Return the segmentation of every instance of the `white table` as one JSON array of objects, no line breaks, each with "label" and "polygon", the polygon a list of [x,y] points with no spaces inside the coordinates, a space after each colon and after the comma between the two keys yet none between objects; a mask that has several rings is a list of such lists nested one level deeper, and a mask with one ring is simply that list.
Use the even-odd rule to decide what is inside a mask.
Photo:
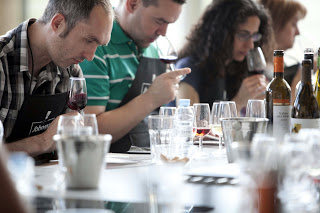
[{"label": "white table", "polygon": [[[149,155],[140,154],[136,155],[128,154],[115,154],[109,153],[108,155],[111,159],[108,167],[104,169],[101,178],[101,183],[99,188],[95,190],[66,190],[56,178],[56,174],[59,174],[59,164],[51,164],[44,166],[37,166],[35,169],[37,189],[35,195],[37,197],[43,197],[55,199],[70,199],[90,201],[105,201],[137,203],[143,203],[148,204],[149,200],[148,186],[151,180],[156,178],[153,173],[155,165],[150,164]],[[239,186],[231,185],[199,184],[191,183],[184,181],[179,189],[183,190],[183,202],[185,206],[202,206],[213,207],[215,212],[236,212],[239,205],[241,191]],[[212,155],[207,162],[208,172],[217,165],[222,166],[227,164],[226,155],[217,156]],[[142,160],[138,163],[134,164],[121,164],[118,166],[114,159],[137,160]],[[170,183],[171,176],[164,172],[158,175],[165,179],[164,183]],[[204,148],[209,154],[213,151],[217,151],[217,148]],[[186,179],[189,177],[190,170],[184,170],[183,172]],[[170,192],[164,199],[178,199],[171,196]],[[192,165],[194,166],[202,165],[198,161]]]}]

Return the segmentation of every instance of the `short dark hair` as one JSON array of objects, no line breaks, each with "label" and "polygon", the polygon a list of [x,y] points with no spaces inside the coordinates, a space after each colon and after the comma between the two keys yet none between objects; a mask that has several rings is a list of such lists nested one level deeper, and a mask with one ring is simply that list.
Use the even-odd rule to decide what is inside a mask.
[{"label": "short dark hair", "polygon": [[49,0],[49,1],[43,14],[39,21],[46,24],[53,18],[55,14],[59,13],[63,14],[66,20],[67,25],[67,29],[59,37],[66,37],[70,31],[74,28],[77,22],[84,20],[88,18],[92,10],[95,6],[100,5],[104,8],[107,14],[112,14],[113,17],[113,11],[111,3],[107,0]]},{"label": "short dark hair", "polygon": [[[158,6],[158,0],[142,0],[143,6],[146,7],[151,6],[149,5]],[[179,4],[183,4],[187,1],[185,0],[171,0],[174,2]]]}]

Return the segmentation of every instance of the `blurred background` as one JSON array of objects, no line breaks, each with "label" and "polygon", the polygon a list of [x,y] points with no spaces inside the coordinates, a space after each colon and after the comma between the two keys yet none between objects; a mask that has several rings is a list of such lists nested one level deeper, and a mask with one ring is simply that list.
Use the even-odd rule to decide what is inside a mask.
[{"label": "blurred background", "polygon": [[[287,65],[293,64],[299,62],[303,59],[303,50],[307,47],[313,47],[316,53],[319,46],[320,47],[320,25],[317,12],[320,7],[320,0],[297,0],[305,5],[308,11],[307,16],[302,20],[298,24],[301,34],[296,37],[294,47],[286,52],[285,59]],[[29,18],[39,18],[44,10],[48,0],[0,0],[0,35],[4,34],[9,30],[16,27],[20,23]],[[178,50],[182,47],[189,32],[192,27],[197,21],[207,6],[213,0],[187,0],[187,4],[185,4],[182,12],[177,22],[169,26],[167,34],[169,38]],[[117,6],[119,0],[111,0],[113,5]]]}]

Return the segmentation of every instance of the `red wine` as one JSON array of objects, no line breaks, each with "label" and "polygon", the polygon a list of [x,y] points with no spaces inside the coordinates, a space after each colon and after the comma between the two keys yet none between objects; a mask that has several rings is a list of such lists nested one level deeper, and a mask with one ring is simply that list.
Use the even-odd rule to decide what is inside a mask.
[{"label": "red wine", "polygon": [[160,60],[165,63],[167,64],[174,63],[175,63],[178,58],[177,56],[173,56],[169,55],[170,56],[160,56]]},{"label": "red wine", "polygon": [[207,135],[210,131],[210,128],[200,128],[202,129],[197,129],[196,134],[196,136],[203,136]]},{"label": "red wine", "polygon": [[73,110],[80,110],[84,108],[86,106],[87,102],[87,94],[83,93],[77,93],[79,94],[75,94],[73,97],[69,98],[68,104],[67,102],[69,108]]},{"label": "red wine", "polygon": [[258,74],[264,74],[264,70],[252,70],[254,71],[249,71],[249,76],[252,76]]}]

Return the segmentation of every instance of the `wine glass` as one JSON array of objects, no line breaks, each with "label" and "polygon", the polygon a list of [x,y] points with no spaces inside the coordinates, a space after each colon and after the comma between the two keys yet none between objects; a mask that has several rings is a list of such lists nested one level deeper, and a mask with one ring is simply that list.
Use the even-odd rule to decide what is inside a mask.
[{"label": "wine glass", "polygon": [[93,130],[92,127],[85,126],[81,125],[82,116],[78,115],[74,116],[75,115],[62,115],[59,117],[57,129],[57,134],[64,135],[91,135]]},{"label": "wine glass", "polygon": [[220,102],[214,102],[212,106],[211,115],[211,125],[210,123],[211,129],[211,133],[215,136],[221,137],[222,135],[222,131],[219,114],[220,104]]},{"label": "wine glass", "polygon": [[[166,70],[173,71],[175,70],[175,68],[174,64],[178,58],[178,53],[177,51],[168,38],[168,37],[160,35],[156,41],[156,44],[158,52],[159,57],[162,62],[166,64]],[[184,79],[185,75],[184,75],[180,77],[180,80]]]},{"label": "wine glass", "polygon": [[82,116],[83,120],[81,120],[80,124],[81,126],[85,126],[85,127],[87,126],[92,127],[92,133],[93,135],[97,135],[99,134],[97,120],[96,118],[96,114],[85,114]]},{"label": "wine glass", "polygon": [[70,80],[69,84],[70,88],[69,93],[69,98],[67,104],[70,109],[75,110],[76,110],[82,115],[84,114],[82,110],[86,105],[87,103],[87,90],[85,78],[79,77],[71,77]]},{"label": "wine glass", "polygon": [[159,115],[174,116],[176,111],[176,107],[171,107],[161,106],[159,111]]},{"label": "wine glass", "polygon": [[249,51],[246,58],[247,58],[247,64],[250,77],[252,75],[259,74],[263,74],[264,71],[266,67],[266,61],[263,53],[260,47],[255,47]]},{"label": "wine glass", "polygon": [[210,133],[210,109],[209,104],[205,103],[197,103],[193,105],[194,109],[194,115],[195,120],[194,124],[196,128],[196,136],[200,137],[199,138],[199,150],[202,151],[203,141],[203,137],[208,134]]},{"label": "wine glass", "polygon": [[253,117],[260,118],[264,118],[266,117],[265,102],[264,100],[249,99],[247,104],[246,111],[246,117]]},{"label": "wine glass", "polygon": [[222,101],[222,103],[226,103],[224,102],[228,103],[228,104],[230,108],[230,117],[239,117],[237,116],[237,112],[236,103],[233,101]]},{"label": "wine glass", "polygon": [[235,102],[231,101],[222,101],[220,102],[214,102],[212,108],[211,121],[211,125],[212,133],[218,136],[219,138],[219,150],[223,149],[222,148],[222,136],[223,136],[221,123],[220,120],[222,118],[226,118],[237,117],[237,112]]}]

